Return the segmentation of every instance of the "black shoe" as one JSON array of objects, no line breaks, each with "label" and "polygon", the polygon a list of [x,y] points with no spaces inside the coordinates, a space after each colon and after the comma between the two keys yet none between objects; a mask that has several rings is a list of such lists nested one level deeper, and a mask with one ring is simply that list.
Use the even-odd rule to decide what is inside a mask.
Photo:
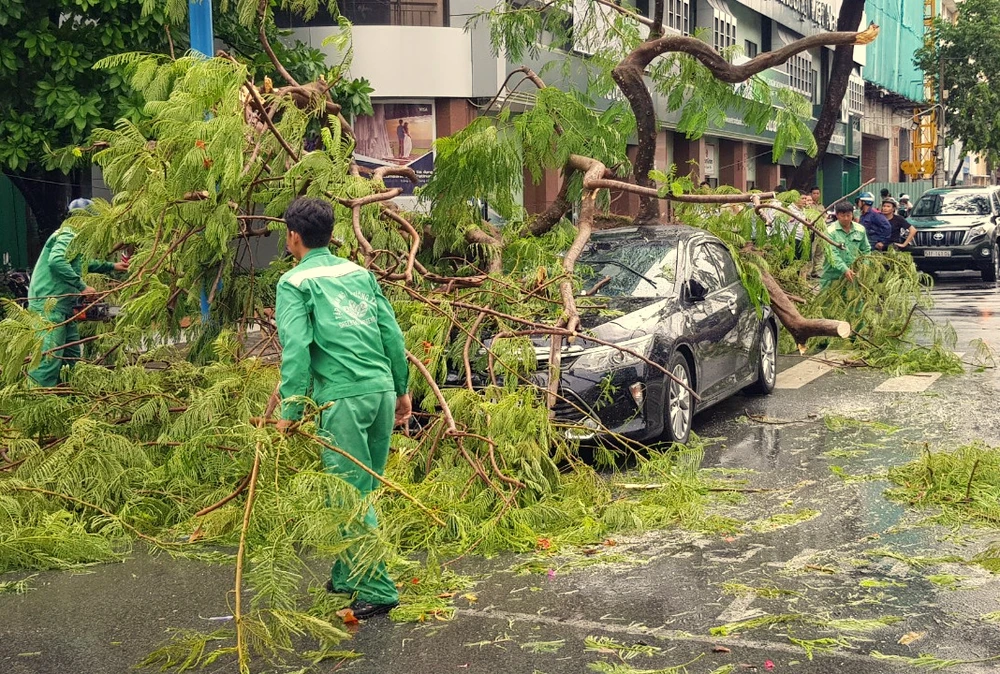
[{"label": "black shoe", "polygon": [[332,579],[328,579],[325,584],[325,588],[328,593],[344,594],[349,595],[353,595],[354,591],[350,589],[342,588],[336,588],[333,584]]},{"label": "black shoe", "polygon": [[397,601],[389,604],[374,604],[361,600],[357,600],[352,603],[350,607],[354,617],[361,620],[388,613],[394,608],[399,605]]}]

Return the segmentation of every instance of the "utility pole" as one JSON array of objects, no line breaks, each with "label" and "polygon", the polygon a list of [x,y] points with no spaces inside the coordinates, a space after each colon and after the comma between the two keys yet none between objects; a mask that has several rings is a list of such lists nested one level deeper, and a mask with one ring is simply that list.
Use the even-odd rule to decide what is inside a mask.
[{"label": "utility pole", "polygon": [[946,103],[944,81],[945,67],[945,63],[944,59],[939,57],[939,69],[938,98],[940,114],[939,127],[940,147],[940,151],[938,159],[938,167],[940,175],[940,186],[944,187],[948,186],[949,176],[948,177],[947,144],[946,111]]},{"label": "utility pole", "polygon": [[214,54],[214,36],[213,25],[212,0],[189,0],[190,45],[193,50],[210,59]]},{"label": "utility pole", "polygon": [[[214,54],[214,37],[212,4],[211,0],[189,0],[190,43],[192,50],[207,58],[211,58]],[[210,306],[206,286],[203,282],[200,297],[200,304],[202,323],[207,323],[210,315]]]}]

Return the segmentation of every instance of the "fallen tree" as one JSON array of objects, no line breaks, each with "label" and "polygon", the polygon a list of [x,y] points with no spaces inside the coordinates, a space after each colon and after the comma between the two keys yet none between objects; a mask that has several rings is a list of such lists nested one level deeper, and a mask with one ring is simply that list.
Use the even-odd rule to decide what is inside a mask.
[{"label": "fallen tree", "polygon": [[[811,302],[804,317],[780,287],[799,277],[790,261],[791,235],[760,226],[754,203],[770,194],[690,194],[690,179],[661,172],[656,189],[629,181],[625,149],[636,120],[625,105],[596,113],[579,94],[545,86],[530,70],[521,73],[540,86],[535,107],[517,117],[482,118],[438,144],[437,171],[424,193],[433,205],[429,216],[398,212],[383,180],[390,170],[364,175],[353,160],[353,138],[317,82],[272,89],[255,81],[240,60],[224,53],[210,60],[130,54],[106,62],[125,69],[146,101],[147,118],[95,133],[94,156],[115,196],[96,202],[94,215],[75,217],[78,253],[98,258],[127,245],[134,253],[127,278],[92,281],[101,296],[123,307],[118,321],[85,337],[87,354],[64,385],[51,390],[24,387],[25,360],[39,357],[40,319],[15,309],[0,325],[0,427],[4,438],[0,459],[0,569],[58,568],[119,557],[136,539],[174,554],[235,562],[235,596],[249,585],[253,595],[234,606],[235,629],[217,650],[204,650],[212,635],[187,635],[151,657],[151,664],[178,665],[194,650],[196,663],[234,657],[245,671],[253,660],[293,658],[295,639],[314,637],[323,653],[347,635],[331,622],[340,604],[322,593],[309,607],[303,603],[308,554],[334,555],[359,541],[338,526],[367,507],[337,477],[320,472],[311,416],[291,438],[277,435],[267,421],[274,404],[276,337],[271,315],[275,280],[291,262],[254,260],[255,242],[273,232],[280,237],[284,207],[300,194],[327,198],[336,205],[335,252],[365,265],[379,277],[405,331],[420,430],[397,436],[382,490],[373,497],[384,527],[359,538],[369,562],[389,561],[400,573],[422,580],[405,588],[397,619],[445,618],[453,610],[446,594],[461,581],[438,565],[442,559],[469,554],[599,542],[608,534],[675,525],[724,528],[734,524],[703,517],[708,488],[698,474],[699,448],[660,453],[619,438],[618,450],[635,456],[640,477],[670,488],[618,491],[578,459],[577,448],[550,411],[555,402],[570,404],[557,387],[561,343],[589,336],[578,324],[581,311],[607,309],[599,297],[581,297],[575,263],[612,191],[674,203],[678,216],[712,230],[736,253],[745,283],[758,305],[769,300],[802,342],[812,334],[843,334],[843,326],[820,320],[852,317],[853,305],[834,305],[841,316],[822,315]],[[525,168],[564,170],[567,201],[581,205],[575,224],[561,217],[534,232],[513,198]],[[896,311],[862,314],[884,345],[901,322]],[[539,386],[534,338],[551,339],[548,382]],[[482,221],[475,204],[485,200],[511,221],[503,230]],[[910,272],[895,275],[894,297],[911,297],[920,285]],[[211,305],[211,324],[188,326],[204,291]],[[398,558],[420,550],[428,564],[416,572]],[[317,148],[306,150],[310,129],[318,129]],[[874,303],[874,291],[846,298]],[[609,466],[616,458],[604,449],[597,457]]]}]

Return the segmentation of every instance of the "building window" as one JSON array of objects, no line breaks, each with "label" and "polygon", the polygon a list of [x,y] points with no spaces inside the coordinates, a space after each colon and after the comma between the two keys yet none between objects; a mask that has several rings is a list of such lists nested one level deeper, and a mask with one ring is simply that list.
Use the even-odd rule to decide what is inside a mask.
[{"label": "building window", "polygon": [[786,65],[786,70],[791,88],[804,94],[811,99],[813,94],[812,83],[812,78],[811,59],[800,54],[790,58]]},{"label": "building window", "polygon": [[848,111],[850,115],[863,116],[864,112],[864,80],[860,75],[855,72],[850,75],[848,94]]},{"label": "building window", "polygon": [[[338,6],[340,13],[355,25],[435,26],[440,27],[448,25],[445,0],[338,0]],[[274,13],[276,25],[280,28],[328,26],[337,26],[337,21],[324,6],[321,2],[316,13],[311,19],[306,20],[291,11],[279,10]]]},{"label": "building window", "polygon": [[749,58],[753,58],[757,56],[759,52],[759,47],[757,43],[750,40],[745,40],[744,49],[745,56]]},{"label": "building window", "polygon": [[713,30],[714,46],[717,51],[722,52],[736,44],[736,19],[725,0],[708,0],[712,8],[713,20]]},{"label": "building window", "polygon": [[685,35],[690,35],[690,0],[665,0],[666,4],[666,26]]}]

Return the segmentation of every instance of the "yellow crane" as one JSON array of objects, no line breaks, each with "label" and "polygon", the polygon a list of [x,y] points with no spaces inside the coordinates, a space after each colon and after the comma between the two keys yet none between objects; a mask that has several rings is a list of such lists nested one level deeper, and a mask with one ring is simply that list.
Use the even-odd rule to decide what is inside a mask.
[{"label": "yellow crane", "polygon": [[[925,73],[924,83],[925,95],[929,108],[914,109],[912,140],[913,155],[911,159],[901,163],[901,169],[912,179],[916,180],[926,177],[932,177],[936,171],[939,110],[937,106],[937,91],[930,73]],[[924,0],[925,46],[932,47],[934,42],[934,20],[936,16],[936,0]]]}]

